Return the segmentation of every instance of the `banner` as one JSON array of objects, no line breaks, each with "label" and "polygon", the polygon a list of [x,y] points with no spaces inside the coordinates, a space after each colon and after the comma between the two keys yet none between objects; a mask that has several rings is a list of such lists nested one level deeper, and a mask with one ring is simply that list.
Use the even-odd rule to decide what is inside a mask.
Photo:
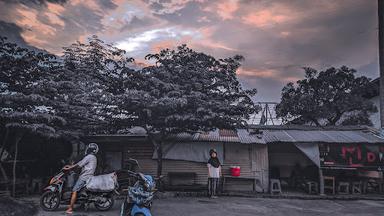
[{"label": "banner", "polygon": [[383,156],[384,150],[384,145],[364,144],[319,144],[320,160],[322,167],[328,167],[351,168],[362,168],[372,170],[381,170],[384,166],[384,160]]}]

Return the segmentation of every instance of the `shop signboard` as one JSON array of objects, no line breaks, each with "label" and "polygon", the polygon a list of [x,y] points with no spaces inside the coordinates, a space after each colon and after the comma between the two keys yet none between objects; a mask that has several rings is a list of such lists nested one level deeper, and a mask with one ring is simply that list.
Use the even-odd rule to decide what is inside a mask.
[{"label": "shop signboard", "polygon": [[384,145],[372,144],[341,144],[326,143],[322,144],[319,144],[320,161],[321,167],[347,168],[362,168],[370,170],[381,170],[384,166]]}]

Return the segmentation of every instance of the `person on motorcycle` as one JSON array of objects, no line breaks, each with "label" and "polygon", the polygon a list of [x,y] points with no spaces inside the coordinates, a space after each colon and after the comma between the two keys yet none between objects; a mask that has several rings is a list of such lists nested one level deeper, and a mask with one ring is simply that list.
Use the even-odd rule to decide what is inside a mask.
[{"label": "person on motorcycle", "polygon": [[85,152],[86,156],[80,161],[74,165],[68,165],[63,168],[68,171],[73,169],[79,167],[81,168],[81,172],[78,179],[73,188],[72,191],[71,199],[70,204],[66,212],[68,214],[72,214],[73,212],[73,208],[77,198],[77,192],[78,192],[85,186],[87,181],[94,175],[96,169],[97,163],[97,159],[95,155],[97,154],[99,149],[97,144],[95,143],[92,143],[88,144]]}]

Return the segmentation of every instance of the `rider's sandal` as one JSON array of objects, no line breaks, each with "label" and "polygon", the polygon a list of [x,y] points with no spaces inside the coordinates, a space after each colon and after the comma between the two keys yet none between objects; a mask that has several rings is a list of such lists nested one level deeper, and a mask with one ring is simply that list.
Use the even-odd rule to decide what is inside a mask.
[{"label": "rider's sandal", "polygon": [[67,211],[66,209],[66,214],[73,214],[73,210],[72,209],[68,209]]}]

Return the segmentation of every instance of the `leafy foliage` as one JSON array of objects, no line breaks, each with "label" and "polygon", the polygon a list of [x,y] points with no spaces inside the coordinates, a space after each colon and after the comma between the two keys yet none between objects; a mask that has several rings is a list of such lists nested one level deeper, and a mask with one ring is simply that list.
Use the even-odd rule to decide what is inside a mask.
[{"label": "leafy foliage", "polygon": [[236,77],[236,71],[240,66],[241,56],[217,60],[211,56],[197,52],[184,45],[174,50],[166,49],[154,54],[150,54],[145,57],[150,60],[155,60],[156,65],[144,68],[140,71],[129,71],[125,84],[127,88],[124,93],[114,97],[114,104],[116,108],[114,114],[116,128],[126,125],[139,126],[144,127],[155,146],[157,152],[158,162],[157,175],[160,176],[162,171],[162,142],[170,136],[182,132],[192,133],[212,130],[216,128],[237,128],[245,126],[250,114],[255,113],[258,109],[251,100],[250,96],[256,93],[255,89],[247,91],[242,88]]},{"label": "leafy foliage", "polygon": [[215,128],[232,128],[245,126],[246,120],[250,114],[256,112],[257,108],[249,97],[257,92],[255,90],[245,91],[237,80],[236,72],[243,57],[237,56],[230,58],[217,60],[211,56],[197,52],[184,45],[175,50],[165,49],[156,54],[147,55],[146,59],[156,60],[156,65],[144,68],[140,71],[131,71],[129,78],[126,83],[127,88],[124,94],[119,95],[116,102],[119,111],[127,117],[122,121],[116,118],[116,122],[130,122],[127,124],[145,127],[148,133],[159,133],[164,136],[181,132],[191,132],[211,130]]},{"label": "leafy foliage", "polygon": [[[87,43],[82,43],[78,42],[64,48],[63,65],[61,76],[58,80],[66,82],[75,92],[63,95],[67,101],[66,103],[76,107],[78,111],[64,112],[69,109],[64,108],[61,114],[66,116],[69,121],[68,128],[77,128],[84,133],[113,133],[117,130],[110,127],[110,116],[113,115],[114,108],[111,101],[114,95],[121,94],[126,88],[124,80],[128,78],[127,74],[132,70],[128,66],[134,59],[126,57],[125,51],[106,43],[94,36],[89,38]],[[67,85],[66,91],[69,90]]]},{"label": "leafy foliage", "polygon": [[0,117],[0,122],[3,127],[23,128],[47,134],[51,134],[51,132],[55,132],[55,126],[65,125],[66,121],[62,118],[55,115],[49,107],[53,106],[55,102],[46,97],[45,95],[39,94],[39,90],[45,87],[42,83],[50,78],[49,71],[58,64],[53,55],[41,53],[36,53],[19,47],[15,44],[7,42],[5,38],[0,38]]},{"label": "leafy foliage", "polygon": [[356,71],[345,66],[340,68],[330,68],[319,72],[312,68],[304,68],[306,74],[305,79],[297,81],[296,85],[292,83],[288,83],[282,90],[282,98],[276,109],[277,115],[284,118],[292,123],[298,123],[302,124],[309,123],[313,123],[318,126],[327,125],[371,125],[369,118],[369,114],[378,111],[372,102],[368,100],[365,96],[370,94],[374,89],[368,78],[363,76],[359,77],[355,76]]},{"label": "leafy foliage", "polygon": [[218,128],[236,128],[245,126],[249,115],[258,111],[258,107],[254,105],[250,97],[256,93],[256,89],[244,90],[237,79],[236,71],[244,57],[240,56],[218,60],[208,55],[194,51],[185,45],[179,47],[175,50],[166,49],[145,58],[154,60],[156,64],[137,71],[130,68],[133,59],[126,56],[125,52],[93,36],[85,43],[78,42],[64,48],[64,56],[57,60],[53,55],[33,52],[8,42],[3,37],[0,42],[0,122],[5,127],[31,129],[35,127],[47,134],[66,133],[75,131],[87,134],[92,133],[112,133],[133,126],[142,126],[152,139],[160,142],[157,149],[161,151],[161,142],[169,136],[176,133],[206,131]]}]

